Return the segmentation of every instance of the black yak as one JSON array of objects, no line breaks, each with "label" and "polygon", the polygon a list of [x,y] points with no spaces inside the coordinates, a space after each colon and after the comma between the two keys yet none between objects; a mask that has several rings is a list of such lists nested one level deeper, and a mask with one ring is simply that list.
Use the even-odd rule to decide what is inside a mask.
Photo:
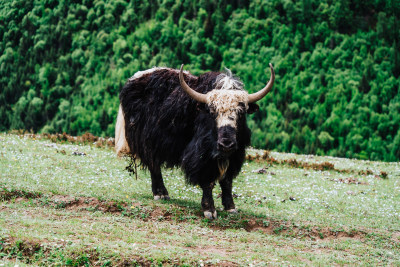
[{"label": "black yak", "polygon": [[118,154],[127,153],[135,159],[140,159],[141,163],[150,171],[152,182],[152,191],[155,199],[169,199],[168,192],[164,185],[160,166],[174,167],[179,165],[185,173],[187,182],[194,185],[199,185],[203,191],[201,204],[206,218],[215,219],[217,215],[212,194],[213,186],[218,180],[222,191],[222,203],[225,209],[230,212],[237,212],[232,195],[232,181],[239,173],[245,158],[245,148],[249,146],[251,133],[246,123],[246,113],[251,113],[258,110],[258,105],[254,103],[264,97],[272,88],[275,76],[273,68],[270,63],[271,75],[270,81],[264,88],[256,93],[248,94],[243,88],[243,83],[227,69],[227,73],[213,72],[204,73],[198,77],[182,71],[183,65],[180,70],[156,67],[151,69],[135,73],[122,88],[119,95],[120,105],[116,128],[116,150]]}]

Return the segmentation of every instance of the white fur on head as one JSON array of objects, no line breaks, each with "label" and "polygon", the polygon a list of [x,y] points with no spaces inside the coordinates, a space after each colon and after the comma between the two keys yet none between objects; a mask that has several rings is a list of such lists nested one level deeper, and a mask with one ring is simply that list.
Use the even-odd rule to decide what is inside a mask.
[{"label": "white fur on head", "polygon": [[[207,101],[208,105],[217,115],[216,121],[217,123],[217,128],[225,126],[237,127],[236,121],[240,112],[245,112],[248,108],[248,93],[243,90],[226,90],[228,89],[221,90],[215,89],[207,93]],[[245,106],[238,105],[242,102]]]},{"label": "white fur on head", "polygon": [[[207,104],[217,116],[216,120],[217,124],[217,128],[225,126],[230,126],[236,129],[237,127],[237,119],[239,113],[247,111],[248,107],[248,94],[243,88],[243,83],[237,78],[232,76],[232,72],[227,68],[225,73],[218,75],[214,84],[215,89],[207,93]],[[243,103],[244,105],[239,105],[239,103]]]},{"label": "white fur on head", "polygon": [[225,68],[226,72],[226,73],[219,74],[216,79],[214,86],[215,89],[219,89],[224,90],[224,89],[229,90],[243,90],[243,84],[238,78],[234,77],[232,73],[229,69]]}]

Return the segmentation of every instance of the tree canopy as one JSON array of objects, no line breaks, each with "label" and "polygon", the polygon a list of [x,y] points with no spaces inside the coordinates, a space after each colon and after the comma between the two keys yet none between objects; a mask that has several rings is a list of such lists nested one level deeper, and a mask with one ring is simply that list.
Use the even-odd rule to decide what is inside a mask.
[{"label": "tree canopy", "polygon": [[260,111],[249,117],[253,146],[273,150],[378,160],[395,161],[400,160],[400,32],[399,28],[400,2],[396,0],[304,0],[298,1],[290,0],[248,1],[202,0],[198,1],[174,0],[127,1],[123,0],[76,0],[12,1],[0,0],[0,131],[11,129],[26,129],[38,132],[67,132],[71,134],[81,134],[88,131],[96,135],[112,136],[119,103],[118,94],[125,81],[137,71],[157,66],[179,67],[182,63],[194,74],[226,67],[242,79],[248,91],[253,92],[263,87],[269,78],[268,63],[272,63],[276,71],[276,81],[272,92],[260,102]]}]

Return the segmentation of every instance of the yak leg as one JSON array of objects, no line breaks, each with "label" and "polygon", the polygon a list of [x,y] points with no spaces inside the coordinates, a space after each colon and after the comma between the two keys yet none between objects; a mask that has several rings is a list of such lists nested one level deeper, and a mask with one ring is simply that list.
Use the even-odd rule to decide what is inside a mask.
[{"label": "yak leg", "polygon": [[155,167],[150,170],[152,182],[152,190],[154,197],[155,200],[163,199],[168,200],[170,199],[168,192],[164,184],[161,172],[160,166],[156,167]]},{"label": "yak leg", "polygon": [[237,213],[233,199],[232,192],[232,179],[229,179],[229,177],[225,177],[225,178],[219,181],[221,187],[222,193],[221,200],[222,198],[222,203],[223,205],[225,210],[231,213]]},{"label": "yak leg", "polygon": [[217,213],[214,204],[213,196],[212,195],[212,191],[214,187],[215,183],[213,182],[210,184],[202,184],[200,185],[203,191],[202,201],[201,203],[204,214],[205,217],[212,220],[217,218]]}]

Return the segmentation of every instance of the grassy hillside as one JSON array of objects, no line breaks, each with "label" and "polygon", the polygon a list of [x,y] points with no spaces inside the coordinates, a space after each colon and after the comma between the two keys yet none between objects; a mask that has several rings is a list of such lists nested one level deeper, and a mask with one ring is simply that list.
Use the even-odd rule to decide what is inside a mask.
[{"label": "grassy hillside", "polygon": [[[149,173],[140,170],[137,180],[125,170],[126,160],[116,158],[112,150],[104,146],[106,140],[96,140],[85,137],[79,140],[90,140],[91,145],[56,141],[67,137],[48,137],[32,135],[0,134],[0,263],[8,265],[16,263],[20,266],[45,264],[81,265],[90,264],[98,266],[136,263],[143,265],[159,264],[200,265],[296,265],[303,264],[326,265],[400,265],[400,164],[280,153],[248,150],[248,159],[234,185],[235,202],[240,211],[238,215],[230,215],[220,210],[218,220],[212,221],[203,218],[200,205],[201,189],[185,185],[182,172],[176,169],[163,169],[165,181],[171,197],[170,201],[152,201]],[[215,188],[214,195],[218,211],[222,206],[218,197],[221,189]]]},{"label": "grassy hillside", "polygon": [[25,129],[40,132],[81,134],[87,131],[99,136],[112,136],[118,105],[118,92],[127,79],[137,71],[157,66],[179,67],[183,63],[194,74],[228,67],[243,80],[246,90],[253,92],[262,88],[269,78],[268,63],[272,63],[276,70],[276,81],[273,91],[260,102],[260,111],[250,117],[250,126],[253,132],[252,143],[255,147],[277,151],[391,161],[400,161],[400,29],[399,24],[400,2],[377,0],[280,0],[262,1],[258,0],[224,1],[157,0],[147,1],[106,0],[46,1],[20,0],[12,1],[0,0],[0,131],[12,129]]}]

